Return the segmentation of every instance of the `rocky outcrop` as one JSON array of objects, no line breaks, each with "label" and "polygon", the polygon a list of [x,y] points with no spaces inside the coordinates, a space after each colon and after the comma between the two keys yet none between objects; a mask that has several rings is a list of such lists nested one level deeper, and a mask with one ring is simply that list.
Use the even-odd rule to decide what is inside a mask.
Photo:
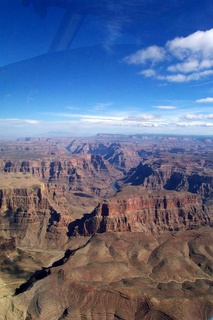
[{"label": "rocky outcrop", "polygon": [[59,199],[54,188],[55,196],[51,188],[35,179],[30,176],[24,177],[26,176],[20,175],[11,177],[7,175],[9,185],[1,186],[0,191],[0,235],[5,239],[15,238],[16,245],[39,246],[47,247],[48,246],[59,246],[66,241],[67,235],[67,227],[72,220],[71,215],[66,209],[66,203],[63,203],[63,198]]},{"label": "rocky outcrop", "polygon": [[129,187],[120,192],[115,196],[108,199],[100,203],[92,213],[79,220],[78,224],[70,225],[71,234],[75,234],[77,233],[85,235],[96,233],[130,231],[135,232],[137,231],[149,233],[164,233],[164,232],[198,228],[203,225],[208,226],[213,224],[213,211],[202,203],[201,198],[195,194],[189,193],[183,193],[171,191],[151,192],[145,192],[139,188]]}]

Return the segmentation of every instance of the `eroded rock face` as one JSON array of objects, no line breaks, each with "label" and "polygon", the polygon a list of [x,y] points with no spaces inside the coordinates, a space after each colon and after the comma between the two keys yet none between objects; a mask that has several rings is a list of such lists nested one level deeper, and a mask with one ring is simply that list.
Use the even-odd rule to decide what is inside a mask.
[{"label": "eroded rock face", "polygon": [[[178,319],[197,320],[209,319],[213,314],[213,290],[211,277],[208,266],[213,263],[213,234],[210,228],[154,236],[141,233],[113,233],[97,234],[83,244],[79,245],[70,243],[70,249],[66,252],[65,257],[51,267],[41,270],[40,275],[38,273],[31,277],[30,286],[24,286],[12,300],[14,311],[7,310],[7,319],[10,320],[13,314],[13,320],[30,319],[34,320],[39,319],[45,320],[50,319],[82,319],[93,320],[98,319],[149,320],[174,320]],[[23,315],[17,318],[18,311]],[[199,262],[202,254],[202,264]]]},{"label": "eroded rock face", "polygon": [[[16,242],[16,245],[39,246],[57,246],[66,241],[66,237],[67,227],[72,219],[63,205],[63,199],[58,203],[50,191],[45,184],[38,181],[30,176],[25,177],[14,175],[10,180],[9,176],[7,182],[12,184],[0,189],[0,228],[1,236],[7,239],[13,238]],[[20,177],[23,179],[19,182]]]},{"label": "eroded rock face", "polygon": [[36,160],[10,161],[0,161],[0,170],[6,173],[29,173],[35,178],[45,183],[54,183],[57,185],[64,185],[68,190],[87,193],[90,195],[99,196],[106,196],[109,192],[111,190],[110,183],[117,178],[122,176],[121,172],[114,168],[112,164],[103,158],[103,156],[98,154],[87,154],[83,155],[68,156],[60,155],[58,160],[45,159],[34,161]]},{"label": "eroded rock face", "polygon": [[138,185],[142,186],[144,190],[159,190],[163,189],[167,190],[171,190],[195,193],[200,195],[205,199],[213,196],[213,178],[211,175],[212,171],[208,171],[204,172],[198,170],[196,173],[194,172],[197,167],[187,168],[182,165],[165,163],[160,161],[156,163],[140,163],[137,167],[133,169],[128,173],[124,179],[119,182],[121,186],[126,184],[130,184],[134,186]]},{"label": "eroded rock face", "polygon": [[212,208],[203,205],[201,198],[196,194],[171,191],[151,192],[145,192],[139,187],[128,187],[114,196],[100,203],[92,213],[80,220],[78,224],[72,229],[73,234],[78,233],[86,235],[95,233],[129,231],[135,232],[138,231],[149,233],[161,233],[165,232],[197,228],[203,225],[212,225],[213,221]]}]

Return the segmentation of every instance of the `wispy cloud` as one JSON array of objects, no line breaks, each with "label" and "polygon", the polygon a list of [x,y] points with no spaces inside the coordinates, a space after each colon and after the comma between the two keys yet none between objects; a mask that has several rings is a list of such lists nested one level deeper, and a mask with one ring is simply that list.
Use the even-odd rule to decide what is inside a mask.
[{"label": "wispy cloud", "polygon": [[213,73],[213,29],[205,31],[198,31],[185,37],[178,37],[166,42],[164,47],[160,47],[155,45],[142,49],[124,58],[125,63],[137,65],[143,65],[144,69],[139,73],[144,77],[148,78],[152,77],[161,81],[181,83],[201,80],[210,77]]},{"label": "wispy cloud", "polygon": [[197,103],[213,103],[213,97],[209,97],[205,98],[196,100]]},{"label": "wispy cloud", "polygon": [[[92,111],[90,112],[102,111],[106,109],[106,110],[111,106],[114,104],[111,102],[98,102],[96,103],[92,106],[87,108],[87,110]],[[84,108],[74,106],[68,106],[64,108],[74,111],[79,111]],[[64,115],[67,116],[67,114]]]},{"label": "wispy cloud", "polygon": [[86,114],[74,113],[56,112],[51,112],[47,113],[44,113],[47,115],[59,118],[67,118],[74,119],[85,120],[89,119],[106,120],[122,120],[123,118],[123,116],[106,115]]},{"label": "wispy cloud", "polygon": [[113,103],[111,102],[98,102],[100,103],[96,103],[93,108],[94,111],[100,111],[104,110],[113,105]]},{"label": "wispy cloud", "polygon": [[153,108],[160,109],[170,110],[174,110],[178,108],[176,106],[172,106],[164,105],[166,106],[163,105],[161,106],[153,106]]},{"label": "wispy cloud", "polygon": [[125,118],[124,117],[124,121],[132,121],[136,122],[149,121],[154,120],[160,117],[157,115],[149,114],[145,114],[143,115],[130,116]]},{"label": "wispy cloud", "polygon": [[60,117],[77,121],[79,121],[82,123],[107,124],[113,126],[121,125],[124,126],[132,125],[134,122],[134,125],[146,126],[150,126],[160,118],[160,116],[156,114],[141,114],[129,115],[122,112],[119,113],[121,114],[107,114],[109,115],[101,114],[103,115],[97,114],[86,114],[64,113],[48,113],[49,116],[52,116],[62,118]]},{"label": "wispy cloud", "polygon": [[[59,113],[51,113],[47,114],[59,118],[65,118],[63,121],[79,123],[79,125],[88,124],[93,124],[104,125],[106,124],[108,128],[111,126],[128,126],[143,127],[153,126],[153,127],[180,126],[180,124],[186,126],[204,126],[205,123],[207,127],[207,122],[213,120],[213,113],[182,113],[188,109],[181,110],[181,108],[177,111],[178,107],[170,105],[160,105],[158,106],[152,106],[157,112],[153,114],[149,113],[142,113],[144,114],[136,113],[133,115],[129,114],[125,115],[121,113],[116,115],[111,113],[107,114],[91,114]],[[163,113],[156,110],[158,109],[168,111]]]},{"label": "wispy cloud", "polygon": [[182,116],[184,117],[182,118],[189,120],[202,120],[204,119],[213,120],[213,114],[187,114]]},{"label": "wispy cloud", "polygon": [[186,128],[195,127],[193,128],[200,127],[205,127],[210,128],[208,127],[213,127],[213,123],[209,122],[211,123],[207,122],[196,121],[192,122],[181,122],[175,123],[175,126],[178,127],[188,127]]},{"label": "wispy cloud", "polygon": [[9,125],[9,124],[16,125],[22,125],[24,124],[37,125],[41,123],[39,120],[30,119],[26,119],[12,118],[1,118],[0,120],[1,126],[2,124]]},{"label": "wispy cloud", "polygon": [[69,106],[65,107],[66,109],[73,110],[79,110],[81,108],[73,106],[72,106]]},{"label": "wispy cloud", "polygon": [[137,114],[125,116],[123,115],[118,116],[110,115],[91,115],[69,114],[69,118],[65,114],[57,116],[54,113],[55,120],[49,116],[47,121],[40,121],[32,119],[15,119],[17,118],[0,119],[0,124],[4,135],[19,137],[24,136],[41,135],[45,136],[45,131],[47,134],[52,131],[57,132],[66,131],[68,136],[79,136],[92,135],[99,132],[124,133],[137,133],[141,132],[158,133],[170,133],[175,133],[179,134],[179,128],[183,127],[182,134],[197,134],[199,128],[203,127],[202,132],[204,134],[213,134],[213,114],[181,114],[180,109],[177,114],[175,110],[171,110],[171,112],[161,112],[161,114]]},{"label": "wispy cloud", "polygon": [[112,47],[117,39],[121,37],[122,35],[123,27],[127,24],[129,20],[127,16],[123,11],[122,9],[123,7],[120,3],[113,0],[111,1],[107,1],[106,3],[107,9],[111,14],[107,22],[106,27],[106,36],[104,40],[104,44],[103,46],[108,53],[112,53]]},{"label": "wispy cloud", "polygon": [[179,73],[177,74],[162,76],[156,76],[157,79],[161,80],[165,80],[169,82],[174,82],[178,83],[187,82],[195,80],[199,80],[204,78],[213,74],[213,70],[204,70],[206,71],[196,72],[192,72],[191,74],[187,75]]}]

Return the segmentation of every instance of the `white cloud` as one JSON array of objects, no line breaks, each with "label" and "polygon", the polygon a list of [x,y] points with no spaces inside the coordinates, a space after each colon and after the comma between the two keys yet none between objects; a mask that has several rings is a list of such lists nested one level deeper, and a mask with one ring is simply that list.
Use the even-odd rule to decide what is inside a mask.
[{"label": "white cloud", "polygon": [[124,121],[132,121],[136,122],[147,121],[155,120],[155,119],[159,118],[159,116],[151,114],[144,114],[146,115],[142,115],[130,116],[125,118]]},{"label": "white cloud", "polygon": [[164,60],[165,56],[165,50],[161,47],[155,46],[151,46],[144,49],[140,50],[124,58],[124,61],[130,64],[143,64],[147,62],[148,61],[152,61],[150,62],[155,63]]},{"label": "white cloud", "polygon": [[169,82],[175,82],[179,83],[183,82],[187,82],[187,76],[186,76],[182,74],[175,74],[175,75],[159,76],[157,76],[157,79],[161,80],[165,80]]},{"label": "white cloud", "polygon": [[181,63],[175,64],[177,65],[172,65],[168,67],[168,71],[174,72],[178,72],[189,73],[193,71],[199,67],[199,63],[198,60],[194,59],[192,60],[191,58],[191,60]]},{"label": "white cloud", "polygon": [[151,114],[139,114],[131,116],[127,115],[125,115],[122,113],[119,115],[99,115],[83,114],[53,113],[49,113],[49,115],[51,115],[55,117],[62,117],[72,119],[79,122],[79,124],[79,125],[83,125],[81,123],[88,124],[107,125],[108,129],[111,126],[132,126],[134,122],[135,127],[136,126],[147,127],[155,126],[154,127],[158,126],[162,126],[161,125],[159,121],[160,116],[159,115]]},{"label": "white cloud", "polygon": [[67,108],[65,109],[74,110],[79,110],[81,108],[72,106],[68,106],[64,108]]},{"label": "white cloud", "polygon": [[199,121],[195,121],[193,122],[181,122],[175,123],[175,126],[182,127],[213,127],[213,123],[203,122]]},{"label": "white cloud", "polygon": [[[50,116],[47,121],[39,121],[32,119],[18,119],[14,118],[4,119],[0,119],[0,123],[2,130],[2,134],[15,137],[39,135],[48,135],[48,132],[54,131],[55,133],[63,131],[68,133],[66,134],[70,136],[79,136],[92,135],[99,132],[122,133],[138,133],[142,132],[153,133],[175,133],[179,134],[180,127],[182,127],[181,134],[197,134],[199,127],[199,134],[213,134],[213,114],[185,114],[187,115],[180,114],[180,110],[177,112],[172,110],[172,112],[161,112],[161,116],[154,114],[137,114],[130,116],[126,115],[116,116],[111,115],[107,116],[86,115],[85,113],[82,117],[67,117],[62,120],[51,120]],[[172,106],[155,106],[159,109]]]},{"label": "white cloud", "polygon": [[25,123],[37,125],[38,124],[40,124],[40,121],[28,119],[23,120]]},{"label": "white cloud", "polygon": [[83,122],[98,123],[108,123],[112,124],[114,123],[118,123],[122,120],[120,119],[112,118],[96,117],[94,116],[93,118],[85,117],[87,118],[83,118],[79,121]]},{"label": "white cloud", "polygon": [[42,123],[38,120],[31,119],[27,119],[11,118],[3,118],[5,119],[0,119],[0,123],[3,124],[10,125],[8,124],[15,125],[21,125],[25,124],[36,125]]},{"label": "white cloud", "polygon": [[209,57],[213,57],[213,29],[209,29],[211,30],[203,31],[198,31],[186,37],[179,37],[167,42],[166,46],[171,53],[175,56],[180,59],[183,59],[192,55],[192,54],[195,56],[199,56],[207,58]]},{"label": "white cloud", "polygon": [[140,74],[143,75],[148,78],[151,77],[155,76],[156,73],[155,70],[151,69],[148,69],[141,71]]},{"label": "white cloud", "polygon": [[180,83],[189,82],[195,80],[199,80],[209,76],[213,74],[213,70],[205,70],[205,71],[190,73],[192,74],[187,75],[179,73],[178,74],[162,76],[157,76],[157,79],[161,80],[165,80],[169,82],[173,82]]},{"label": "white cloud", "polygon": [[213,59],[203,59],[200,63],[200,69],[207,69],[213,67]]},{"label": "white cloud", "polygon": [[205,31],[198,31],[185,37],[179,37],[166,42],[164,47],[160,47],[155,45],[144,48],[122,59],[128,64],[141,65],[145,65],[145,69],[140,71],[141,75],[147,78],[153,77],[158,80],[170,82],[183,83],[193,81],[198,81],[213,75],[213,29]]},{"label": "white cloud", "polygon": [[187,114],[183,116],[184,119],[191,120],[199,120],[206,119],[213,120],[213,114]]},{"label": "white cloud", "polygon": [[174,110],[178,108],[175,106],[170,106],[164,105],[166,106],[154,106],[153,108],[161,109],[170,110]]},{"label": "white cloud", "polygon": [[209,69],[213,67],[213,60],[209,60],[207,59],[198,61],[200,60],[193,58],[189,58],[189,60],[185,61],[184,62],[175,64],[168,67],[168,71],[172,72],[176,72],[189,73],[193,72],[196,70],[202,70]]},{"label": "white cloud", "polygon": [[209,97],[205,98],[196,100],[197,103],[213,103],[213,98],[212,97]]},{"label": "white cloud", "polygon": [[66,118],[66,120],[60,121],[51,121],[50,124],[55,126],[56,128],[60,126],[65,129],[67,126],[72,128],[80,126],[83,130],[87,129],[91,133],[98,129],[99,133],[104,128],[109,132],[113,132],[113,128],[120,127],[120,130],[125,130],[126,132],[130,130],[135,130],[138,128],[153,128],[154,132],[159,129],[168,128],[165,130],[178,130],[179,127],[187,128],[191,128],[191,133],[196,133],[196,128],[203,128],[202,131],[208,133],[208,128],[213,128],[213,114],[209,113],[202,113],[204,114],[194,113],[182,114],[180,108],[177,112],[178,107],[171,105],[159,105],[151,107],[160,110],[165,110],[165,112],[158,113],[154,114],[146,113],[143,114],[135,113],[133,115],[120,113],[121,114],[107,114],[109,115],[101,114],[103,115],[97,114],[82,114],[52,113],[52,115]]}]

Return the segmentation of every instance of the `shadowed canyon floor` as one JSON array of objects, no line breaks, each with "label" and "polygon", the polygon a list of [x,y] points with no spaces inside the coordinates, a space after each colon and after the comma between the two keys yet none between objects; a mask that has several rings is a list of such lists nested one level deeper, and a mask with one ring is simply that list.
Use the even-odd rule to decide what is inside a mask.
[{"label": "shadowed canyon floor", "polygon": [[0,319],[11,320],[57,319],[88,320],[144,320],[210,320],[213,315],[213,235],[212,231],[213,219],[213,140],[209,138],[165,137],[110,135],[101,134],[89,139],[55,138],[28,138],[15,141],[2,141],[0,147],[0,297]]}]

